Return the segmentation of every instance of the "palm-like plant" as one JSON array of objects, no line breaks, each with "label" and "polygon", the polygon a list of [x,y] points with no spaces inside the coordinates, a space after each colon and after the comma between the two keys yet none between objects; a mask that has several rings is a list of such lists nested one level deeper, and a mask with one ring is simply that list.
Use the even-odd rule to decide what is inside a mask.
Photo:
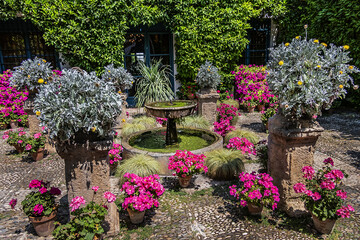
[{"label": "palm-like plant", "polygon": [[170,71],[170,66],[162,65],[161,60],[156,60],[151,63],[150,67],[146,66],[144,62],[140,61],[138,67],[140,73],[142,77],[137,81],[135,99],[136,97],[137,102],[136,106],[139,107],[143,106],[143,104],[148,103],[160,101],[168,101],[174,99],[174,93],[171,88],[171,84],[169,79]]}]

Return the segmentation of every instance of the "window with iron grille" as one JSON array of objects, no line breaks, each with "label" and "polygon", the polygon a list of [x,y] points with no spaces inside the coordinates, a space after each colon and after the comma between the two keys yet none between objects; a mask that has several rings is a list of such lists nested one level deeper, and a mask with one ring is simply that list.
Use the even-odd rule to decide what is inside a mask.
[{"label": "window with iron grille", "polygon": [[0,21],[0,68],[1,72],[15,67],[20,65],[23,60],[36,58],[35,56],[42,58],[49,62],[51,62],[53,67],[60,69],[60,64],[59,59],[54,47],[46,45],[44,40],[42,37],[42,32],[37,29],[31,22],[20,20],[22,19],[17,19],[13,20],[5,21]]}]

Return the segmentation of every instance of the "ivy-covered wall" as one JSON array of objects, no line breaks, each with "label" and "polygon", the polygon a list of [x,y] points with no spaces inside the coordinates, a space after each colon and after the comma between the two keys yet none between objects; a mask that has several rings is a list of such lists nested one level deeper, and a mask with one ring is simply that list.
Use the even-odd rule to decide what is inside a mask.
[{"label": "ivy-covered wall", "polygon": [[151,25],[162,22],[175,34],[176,46],[176,60],[178,73],[177,78],[181,81],[193,81],[201,64],[208,60],[212,62],[219,68],[225,77],[223,81],[223,89],[232,85],[230,78],[226,77],[235,66],[248,42],[246,38],[246,31],[250,28],[249,20],[258,17],[265,12],[276,15],[284,11],[285,0],[254,0],[250,1],[238,0],[105,0],[29,0],[25,1],[19,0],[0,0],[0,17],[6,18],[20,12],[44,31],[44,38],[47,43],[55,46],[58,51],[62,53],[71,65],[80,67],[86,70],[99,70],[108,64],[123,65],[123,47],[125,40],[125,35],[130,26],[135,26],[140,24]]}]

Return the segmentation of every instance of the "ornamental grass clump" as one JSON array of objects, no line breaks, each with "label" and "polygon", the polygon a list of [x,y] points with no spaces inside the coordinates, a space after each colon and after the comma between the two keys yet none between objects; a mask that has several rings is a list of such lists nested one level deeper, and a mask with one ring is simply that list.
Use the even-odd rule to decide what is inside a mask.
[{"label": "ornamental grass clump", "polygon": [[181,127],[188,128],[193,128],[208,129],[210,128],[210,124],[208,120],[202,116],[188,116],[183,118],[182,118],[179,124]]},{"label": "ornamental grass clump", "polygon": [[301,118],[311,120],[313,116],[320,115],[322,110],[330,108],[334,100],[345,96],[346,90],[353,82],[351,74],[360,73],[359,69],[354,66],[349,64],[352,59],[349,56],[348,46],[336,46],[332,44],[319,43],[318,39],[301,39],[301,37],[296,37],[289,43],[281,44],[275,48],[271,49],[270,56],[270,60],[268,64],[268,72],[267,79],[270,88],[274,94],[278,96],[281,114],[290,120],[295,121]]},{"label": "ornamental grass clump", "polygon": [[226,134],[225,139],[224,137],[224,142],[228,144],[230,139],[237,137],[241,138],[245,138],[253,144],[257,144],[259,140],[259,138],[255,132],[245,130],[241,129],[236,129]]},{"label": "ornamental grass clump", "polygon": [[117,116],[121,114],[121,104],[122,102],[120,94],[116,93],[112,83],[103,81],[96,76],[95,72],[88,73],[84,71],[80,72],[74,69],[62,70],[62,76],[57,81],[44,85],[34,101],[34,108],[40,120],[41,124],[48,127],[50,133],[49,137],[59,142],[63,142],[70,139],[77,141],[77,136],[85,136],[84,138],[91,136],[96,139],[109,137],[113,132],[112,128]]},{"label": "ornamental grass clump", "polygon": [[206,157],[205,164],[208,169],[207,175],[211,178],[217,180],[231,180],[235,179],[241,172],[245,171],[244,164],[245,156],[239,151],[235,151],[227,149],[217,149],[219,150],[214,150],[210,152],[206,153]]},{"label": "ornamental grass clump", "polygon": [[156,125],[156,119],[152,117],[142,116],[140,117],[136,117],[130,122],[133,124],[141,124],[145,126],[147,128],[154,128]]},{"label": "ornamental grass clump", "polygon": [[303,167],[302,172],[304,173],[303,177],[305,178],[305,184],[301,183],[295,184],[293,188],[296,193],[304,193],[301,197],[304,200],[307,211],[308,210],[321,221],[325,221],[326,219],[349,218],[351,213],[355,209],[350,205],[344,205],[344,201],[347,197],[347,193],[339,187],[343,185],[342,180],[348,176],[343,170],[333,169],[334,163],[331,158],[324,159],[324,166],[315,173],[315,170],[310,166]]},{"label": "ornamental grass clump", "polygon": [[206,173],[208,170],[207,166],[205,166],[205,160],[206,156],[202,154],[198,155],[186,150],[182,151],[183,150],[177,150],[175,154],[169,158],[169,162],[168,167],[169,170],[174,170],[176,171],[172,174],[175,176],[176,175],[183,178],[187,176],[191,176],[195,174],[199,174],[203,172]]},{"label": "ornamental grass clump", "polygon": [[[113,202],[116,200],[116,196],[112,192],[107,191],[103,195],[105,201],[99,204],[92,201],[86,205],[86,201],[82,196],[77,196],[72,199],[69,205],[71,208],[70,214],[73,216],[69,222],[64,225],[60,225],[53,231],[53,235],[54,239],[62,240],[65,239],[100,239],[100,237],[105,231],[103,227],[103,223],[108,212],[108,204]],[[93,186],[92,189],[94,191],[94,195],[97,194],[99,187],[97,186]],[[85,205],[83,208],[81,205]]]},{"label": "ornamental grass clump", "polygon": [[265,173],[260,173],[258,174],[254,172],[250,173],[242,172],[239,176],[240,184],[239,188],[235,185],[230,186],[230,194],[240,200],[239,204],[243,207],[247,206],[249,204],[255,205],[259,207],[264,206],[271,206],[274,211],[277,207],[277,204],[280,200],[278,189],[273,183],[273,178],[269,175]]},{"label": "ornamental grass clump", "polygon": [[158,198],[165,192],[163,185],[159,181],[159,175],[152,175],[141,177],[135,174],[127,173],[123,176],[126,180],[121,189],[125,194],[125,198],[121,208],[126,209],[130,208],[131,210],[140,212],[145,211],[154,207],[158,207],[159,203]]},{"label": "ornamental grass clump", "polygon": [[207,61],[202,65],[200,67],[198,73],[196,77],[196,81],[198,84],[202,89],[207,88],[209,88],[216,89],[219,84],[220,84],[221,78],[220,74],[218,73],[219,69],[214,66],[213,66],[211,62]]},{"label": "ornamental grass clump", "polygon": [[138,123],[125,123],[123,125],[121,133],[122,137],[126,137],[132,134],[133,133],[141,131],[146,130],[146,126],[144,124]]},{"label": "ornamental grass clump", "polygon": [[107,81],[111,81],[117,89],[123,92],[124,91],[131,88],[132,87],[134,82],[134,78],[127,70],[122,67],[115,68],[113,64],[109,64],[111,65],[105,66],[105,70],[103,74],[101,76],[102,80]]},{"label": "ornamental grass clump", "polygon": [[52,81],[53,75],[51,68],[51,64],[44,59],[36,57],[33,60],[29,59],[22,62],[20,66],[15,67],[13,73],[12,77],[10,79],[10,85],[15,87],[18,89],[39,90],[39,87]]},{"label": "ornamental grass clump", "polygon": [[[57,210],[57,205],[55,201],[56,196],[61,194],[61,190],[55,187],[50,187],[49,182],[45,182],[41,180],[34,179],[29,183],[29,188],[35,190],[28,194],[25,198],[21,203],[23,210],[26,215],[30,217],[34,217],[49,216],[52,212]],[[14,203],[17,202],[17,199],[12,200],[13,204],[10,206],[13,208],[15,207]]]}]

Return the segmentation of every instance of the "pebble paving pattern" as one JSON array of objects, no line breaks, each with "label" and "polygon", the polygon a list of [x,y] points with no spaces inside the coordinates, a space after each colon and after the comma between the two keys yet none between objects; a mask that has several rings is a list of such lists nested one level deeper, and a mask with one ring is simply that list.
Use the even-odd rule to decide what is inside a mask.
[{"label": "pebble paving pattern", "polygon": [[[348,203],[354,206],[356,213],[349,219],[339,219],[333,232],[330,236],[323,236],[317,233],[309,216],[297,219],[288,217],[279,211],[273,212],[265,208],[261,217],[250,217],[246,209],[241,209],[229,194],[228,187],[237,182],[218,182],[201,175],[193,177],[191,185],[185,189],[180,189],[176,177],[162,177],[162,182],[167,190],[160,200],[160,208],[146,212],[144,223],[137,225],[131,224],[126,211],[120,209],[120,219],[121,231],[117,236],[105,237],[105,239],[223,239],[360,239],[360,114],[354,113],[338,113],[322,117],[318,120],[325,129],[316,146],[315,161],[315,168],[319,167],[324,158],[330,156],[334,158],[336,166],[346,171],[350,176],[345,182],[344,188],[348,193]],[[39,162],[34,162],[25,154],[16,154],[15,150],[0,137],[0,239],[14,240],[27,239],[52,239],[51,237],[41,238],[36,235],[27,218],[20,209],[22,200],[29,191],[28,184],[34,178],[50,181],[52,185],[59,186],[63,194],[56,200],[60,202],[59,215],[59,221],[65,223],[69,217],[67,211],[67,200],[64,173],[64,161],[55,154],[50,154],[43,160]],[[252,114],[242,114],[237,125],[255,131],[263,138],[267,136],[261,124],[259,112]],[[18,204],[15,210],[11,210],[8,204],[11,198],[18,198]],[[259,165],[255,163],[246,163],[246,171],[258,170]],[[112,178],[112,191],[118,193],[117,179]]]}]

